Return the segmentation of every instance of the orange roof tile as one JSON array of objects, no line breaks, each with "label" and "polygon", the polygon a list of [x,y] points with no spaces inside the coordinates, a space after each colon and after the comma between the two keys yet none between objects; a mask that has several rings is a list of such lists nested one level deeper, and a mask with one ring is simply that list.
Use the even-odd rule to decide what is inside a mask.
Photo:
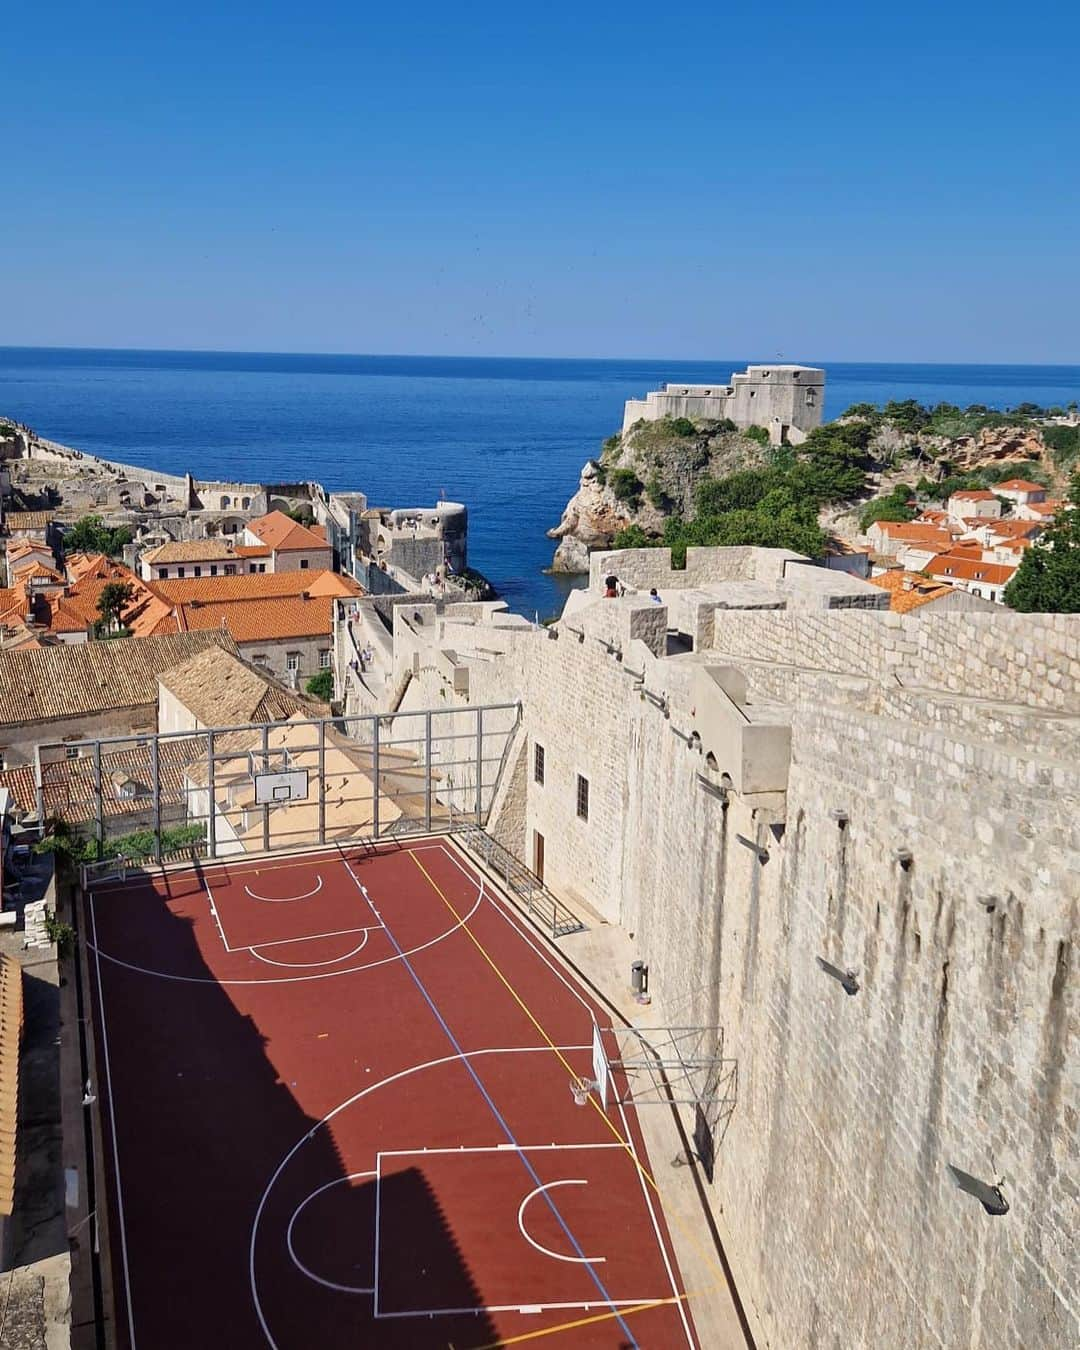
[{"label": "orange roof tile", "polygon": [[876,527],[890,539],[917,544],[919,543],[945,551],[951,546],[952,538],[950,533],[935,526],[913,522],[879,522]]},{"label": "orange roof tile", "polygon": [[174,616],[172,603],[159,595],[124,565],[99,554],[76,555],[68,560],[69,582],[62,594],[49,597],[50,615],[46,625],[49,631],[57,633],[89,632],[101,617],[97,604],[106,585],[124,582],[133,588],[133,600],[122,616],[124,624],[137,638],[178,632],[178,622]]},{"label": "orange roof tile", "polygon": [[307,600],[295,595],[265,598],[253,600],[191,601],[178,603],[177,609],[183,631],[224,629],[239,643],[321,636],[331,637],[333,617],[333,598],[329,596],[313,596]]},{"label": "orange roof tile", "polygon": [[358,596],[364,593],[361,587],[350,578],[329,570],[299,570],[287,572],[162,580],[153,583],[154,592],[174,602],[186,602],[194,599],[205,601],[254,600],[285,596],[298,596],[305,592],[313,596]]},{"label": "orange roof tile", "polygon": [[291,551],[307,549],[326,549],[326,540],[280,511],[276,510],[248,523],[247,529],[253,533],[266,545],[276,551]]},{"label": "orange roof tile", "polygon": [[930,581],[920,574],[898,569],[893,569],[880,575],[869,578],[870,583],[890,593],[890,611],[900,613],[905,613],[951,592],[953,588],[947,584]]},{"label": "orange roof tile", "polygon": [[1034,511],[1040,515],[1052,516],[1061,510],[1065,504],[1062,501],[1049,499],[1042,502],[1030,502],[1025,504],[1025,509]]},{"label": "orange roof tile", "polygon": [[979,522],[979,527],[987,529],[991,535],[1001,538],[1026,538],[1038,534],[1042,529],[1042,523],[1037,520],[1021,520],[1009,518],[1007,519],[987,519]]},{"label": "orange roof tile", "polygon": [[271,556],[271,549],[264,545],[245,545],[239,544],[235,546],[235,551],[238,556],[247,558],[260,557],[267,557]]},{"label": "orange roof tile", "polygon": [[1043,485],[1032,482],[1028,480],[1018,479],[1011,479],[997,484],[998,490],[1011,490],[1027,492],[1040,491],[1045,491]]},{"label": "orange roof tile", "polygon": [[967,500],[976,501],[993,500],[995,494],[988,490],[961,490],[951,494],[950,500]]},{"label": "orange roof tile", "polygon": [[1009,581],[1016,572],[1016,566],[1003,564],[989,563],[963,556],[955,556],[950,552],[931,559],[924,570],[934,577],[949,577],[960,580],[983,581],[992,584],[1003,584]]}]

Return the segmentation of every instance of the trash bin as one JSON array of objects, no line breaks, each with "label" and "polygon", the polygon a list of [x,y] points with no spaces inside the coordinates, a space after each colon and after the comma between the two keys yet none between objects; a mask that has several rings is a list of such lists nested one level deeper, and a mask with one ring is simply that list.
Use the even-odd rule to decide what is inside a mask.
[{"label": "trash bin", "polygon": [[648,968],[642,960],[635,960],[631,966],[631,989],[636,996],[646,992],[648,981]]}]

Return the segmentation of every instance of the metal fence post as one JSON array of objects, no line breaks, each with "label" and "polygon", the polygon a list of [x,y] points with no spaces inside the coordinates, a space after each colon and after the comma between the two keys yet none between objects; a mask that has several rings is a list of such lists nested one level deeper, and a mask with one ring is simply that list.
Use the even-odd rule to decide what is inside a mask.
[{"label": "metal fence post", "polygon": [[430,833],[432,826],[432,777],[433,773],[432,752],[432,714],[429,710],[425,715],[425,757],[426,765],[425,788],[425,830]]},{"label": "metal fence post", "polygon": [[[266,853],[270,851],[270,804],[265,802],[262,809],[263,823],[263,848]],[[269,757],[269,723],[263,723],[262,738],[263,770],[268,767]]]},{"label": "metal fence post", "polygon": [[95,743],[94,755],[95,763],[96,834],[97,844],[97,859],[103,857],[104,839],[102,769],[102,761],[101,744],[100,740]]},{"label": "metal fence post", "polygon": [[162,844],[161,793],[159,748],[158,737],[154,736],[151,741],[151,755],[153,810],[155,849],[155,860],[159,865],[162,860],[163,849]]},{"label": "metal fence post", "polygon": [[325,843],[326,831],[325,757],[326,721],[319,721],[318,769],[318,841],[320,845]]},{"label": "metal fence post", "polygon": [[475,809],[476,825],[482,825],[482,782],[483,760],[483,707],[477,707],[476,712],[477,721],[476,740],[476,786]]},{"label": "metal fence post", "polygon": [[207,756],[208,772],[207,776],[208,798],[207,833],[208,855],[211,859],[216,858],[216,802],[214,733],[211,729],[207,734]]},{"label": "metal fence post", "polygon": [[372,809],[372,816],[373,838],[377,840],[380,835],[380,789],[379,776],[380,718],[377,714],[373,718],[372,755],[372,790],[373,794]]}]

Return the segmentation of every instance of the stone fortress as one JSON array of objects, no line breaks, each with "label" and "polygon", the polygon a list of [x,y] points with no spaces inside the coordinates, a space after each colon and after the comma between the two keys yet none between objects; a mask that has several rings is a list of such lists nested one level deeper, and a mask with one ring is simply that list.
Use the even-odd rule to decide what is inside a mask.
[{"label": "stone fortress", "polygon": [[626,432],[639,420],[656,421],[666,417],[715,420],[730,419],[741,430],[755,425],[767,429],[772,444],[801,444],[809,432],[822,423],[824,398],[825,370],[797,365],[751,365],[743,373],[733,373],[728,385],[692,385],[668,383],[660,391],[650,391],[643,400],[629,399],[625,405],[622,432]]},{"label": "stone fortress", "polygon": [[[712,1121],[716,1176],[703,1187],[758,1347],[891,1346],[928,1350],[1066,1350],[1080,1343],[1080,1254],[1078,1246],[1076,918],[1080,897],[1080,617],[998,613],[892,614],[886,592],[782,550],[692,547],[680,572],[661,548],[593,555],[588,590],[574,593],[556,624],[538,628],[495,604],[429,604],[421,597],[360,600],[365,620],[385,633],[363,709],[389,713],[520,700],[521,718],[493,801],[488,830],[596,926],[620,926],[629,953],[649,963],[651,992],[666,1024],[720,1026],[729,1086]],[[439,793],[466,810],[473,793],[467,772]],[[973,1179],[997,1214],[955,1184],[950,1166]],[[623,594],[605,599],[607,575],[617,575]]]}]

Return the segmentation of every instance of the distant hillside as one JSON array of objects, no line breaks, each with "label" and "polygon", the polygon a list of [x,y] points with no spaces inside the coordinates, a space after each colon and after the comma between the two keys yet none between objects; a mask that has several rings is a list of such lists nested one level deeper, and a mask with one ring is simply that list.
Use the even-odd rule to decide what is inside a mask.
[{"label": "distant hillside", "polygon": [[673,419],[639,424],[605,441],[599,458],[585,464],[578,488],[550,536],[559,540],[552,570],[570,572],[587,571],[589,551],[602,547],[670,545],[677,562],[688,544],[749,544],[788,547],[815,557],[824,552],[830,537],[854,541],[873,501],[893,502],[893,487],[905,482],[936,500],[964,487],[984,487],[1018,474],[1060,490],[1080,461],[1080,422],[1076,407],[1044,409],[1030,403],[1003,413],[978,405],[963,409],[945,403],[929,409],[909,400],[884,405],[856,404],[838,419],[819,428],[799,447],[771,447],[762,427],[739,432],[732,424]]}]

